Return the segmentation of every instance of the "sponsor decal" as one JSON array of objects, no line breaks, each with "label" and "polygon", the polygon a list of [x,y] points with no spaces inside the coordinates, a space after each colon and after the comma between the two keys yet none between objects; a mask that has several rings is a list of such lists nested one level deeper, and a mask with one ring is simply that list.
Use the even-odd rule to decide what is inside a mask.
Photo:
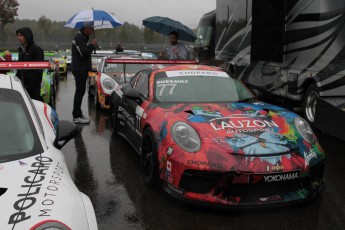
[{"label": "sponsor decal", "polygon": [[284,181],[295,180],[300,178],[300,171],[293,171],[284,173],[279,173],[264,175],[263,178],[263,182],[267,183],[276,182]]},{"label": "sponsor decal", "polygon": [[171,174],[172,166],[171,162],[169,161],[167,161],[166,168],[166,179],[168,183],[173,183],[173,178]]},{"label": "sponsor decal", "polygon": [[168,182],[167,186],[169,189],[182,196],[184,195],[184,191],[183,190],[176,187],[169,183]]},{"label": "sponsor decal", "polygon": [[264,120],[257,117],[253,118],[252,118],[245,116],[232,116],[234,117],[215,118],[210,120],[209,122],[212,127],[215,131],[226,130],[228,134],[229,133],[238,133],[255,132],[259,131],[261,132],[265,132],[270,130],[274,128],[279,128],[279,126],[273,121]]},{"label": "sponsor decal", "polygon": [[42,187],[42,183],[45,179],[46,175],[46,171],[48,171],[51,165],[52,159],[48,157],[37,156],[28,171],[29,175],[24,178],[24,182],[20,187],[24,189],[17,195],[18,199],[13,205],[15,212],[9,218],[8,224],[14,225],[23,221],[25,221],[31,218],[31,216],[27,214],[27,210],[31,208],[37,201],[37,197]]},{"label": "sponsor decal", "polygon": [[129,121],[133,126],[134,124],[134,119],[124,108],[120,106],[118,109],[118,112],[122,113],[125,117],[127,121]]},{"label": "sponsor decal", "polygon": [[27,164],[25,162],[21,161],[19,161],[20,166],[26,166]]},{"label": "sponsor decal", "polygon": [[167,76],[168,77],[172,77],[189,76],[206,76],[223,77],[229,77],[227,74],[227,73],[220,71],[212,71],[194,70],[182,70],[180,71],[167,71],[165,72]]},{"label": "sponsor decal", "polygon": [[312,159],[317,157],[317,156],[316,152],[312,149],[310,149],[309,152],[304,152],[305,164],[307,166],[308,166],[311,160]]},{"label": "sponsor decal", "polygon": [[168,147],[167,151],[167,155],[170,156],[171,156],[173,152],[173,148],[172,147]]},{"label": "sponsor decal", "polygon": [[171,163],[170,161],[167,161],[167,165],[166,166],[167,172],[171,172],[171,166],[172,168]]},{"label": "sponsor decal", "polygon": [[58,194],[56,194],[59,189],[63,176],[64,172],[64,168],[61,166],[59,162],[58,161],[56,165],[52,174],[49,179],[49,182],[46,188],[46,192],[44,194],[44,198],[41,204],[45,208],[40,209],[41,215],[40,213],[39,217],[44,217],[51,216],[50,212],[52,211],[52,208],[51,208],[54,204],[54,198]]},{"label": "sponsor decal", "polygon": [[284,166],[282,165],[275,165],[271,166],[268,166],[266,167],[267,171],[280,171],[284,169]]},{"label": "sponsor decal", "polygon": [[264,197],[259,198],[260,201],[263,202],[273,201],[282,200],[283,198],[281,196],[277,195],[272,195],[274,196]]},{"label": "sponsor decal", "polygon": [[187,84],[188,82],[188,80],[158,80],[156,83],[157,85],[162,84]]},{"label": "sponsor decal", "polygon": [[1,196],[5,193],[7,193],[5,192],[9,189],[0,187],[0,196]]},{"label": "sponsor decal", "polygon": [[[31,218],[28,211],[32,206],[36,205],[38,199],[42,199],[42,202],[39,204],[44,208],[40,209],[40,213],[37,217],[45,217],[50,216],[51,208],[54,203],[54,199],[57,195],[64,172],[64,166],[63,168],[58,161],[55,166],[51,166],[53,161],[52,158],[39,156],[35,158],[36,161],[32,163],[28,171],[29,175],[24,178],[24,183],[20,186],[23,190],[17,195],[18,199],[13,205],[15,211],[9,218],[8,224],[14,225],[21,222],[25,221]],[[50,177],[47,178],[46,173],[53,167],[54,167],[53,171]],[[47,184],[43,188],[43,181]],[[39,196],[40,192],[42,194]]]},{"label": "sponsor decal", "polygon": [[208,162],[203,161],[199,161],[189,160],[187,162],[188,165],[204,166],[205,166],[213,168],[217,168],[219,169],[223,167],[221,164]]},{"label": "sponsor decal", "polygon": [[143,116],[144,110],[142,107],[138,106],[136,108],[136,114],[141,117]]}]

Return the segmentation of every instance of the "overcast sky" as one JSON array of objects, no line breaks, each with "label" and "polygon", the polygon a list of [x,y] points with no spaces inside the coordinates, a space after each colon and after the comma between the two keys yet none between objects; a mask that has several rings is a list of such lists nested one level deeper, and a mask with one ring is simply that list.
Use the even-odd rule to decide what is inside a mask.
[{"label": "overcast sky", "polygon": [[139,26],[142,24],[142,20],[151,16],[164,16],[179,21],[192,29],[196,28],[200,18],[203,14],[216,8],[216,0],[133,0],[17,0],[20,4],[18,12],[18,17],[21,19],[37,19],[43,15],[55,21],[66,21],[77,12],[94,8],[95,9],[105,10],[114,13],[117,18],[122,22],[128,22]]}]

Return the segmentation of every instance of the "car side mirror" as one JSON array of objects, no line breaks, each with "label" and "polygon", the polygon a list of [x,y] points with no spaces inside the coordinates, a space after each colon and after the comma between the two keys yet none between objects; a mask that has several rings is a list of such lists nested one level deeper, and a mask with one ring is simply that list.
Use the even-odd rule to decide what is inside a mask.
[{"label": "car side mirror", "polygon": [[139,92],[139,91],[131,89],[126,90],[124,92],[124,96],[128,98],[132,99],[138,102],[140,103],[138,104],[142,103],[142,97],[140,93]]},{"label": "car side mirror", "polygon": [[78,134],[79,131],[77,126],[73,123],[69,121],[64,120],[60,120],[57,129],[57,136],[54,142],[54,146],[58,149],[60,149]]}]

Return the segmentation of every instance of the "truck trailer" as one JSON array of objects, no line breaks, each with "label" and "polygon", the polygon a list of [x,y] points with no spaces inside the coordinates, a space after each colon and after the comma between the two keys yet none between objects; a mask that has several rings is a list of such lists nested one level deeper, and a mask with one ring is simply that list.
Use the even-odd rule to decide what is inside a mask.
[{"label": "truck trailer", "polygon": [[[263,99],[286,101],[302,109],[304,116],[314,127],[345,140],[345,21],[345,1],[331,0],[217,0],[215,10],[206,14],[201,18],[197,32],[198,39],[196,42],[197,52],[202,53],[199,57],[201,64],[206,58],[215,58],[210,63],[220,65],[242,81],[259,97]],[[206,26],[213,25],[205,34]],[[327,115],[327,110],[333,111]],[[340,119],[332,119],[333,116]],[[214,20],[208,23],[207,20]],[[214,57],[209,54],[214,53]]]}]

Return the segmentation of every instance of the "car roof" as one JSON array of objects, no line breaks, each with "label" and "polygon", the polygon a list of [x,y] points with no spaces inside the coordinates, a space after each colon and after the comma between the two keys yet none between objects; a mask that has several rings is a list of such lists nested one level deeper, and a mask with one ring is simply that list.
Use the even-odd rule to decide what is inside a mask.
[{"label": "car roof", "polygon": [[15,76],[6,75],[4,74],[0,74],[0,89],[11,89],[20,92],[22,94],[24,94],[25,93],[22,85],[20,80]]}]

